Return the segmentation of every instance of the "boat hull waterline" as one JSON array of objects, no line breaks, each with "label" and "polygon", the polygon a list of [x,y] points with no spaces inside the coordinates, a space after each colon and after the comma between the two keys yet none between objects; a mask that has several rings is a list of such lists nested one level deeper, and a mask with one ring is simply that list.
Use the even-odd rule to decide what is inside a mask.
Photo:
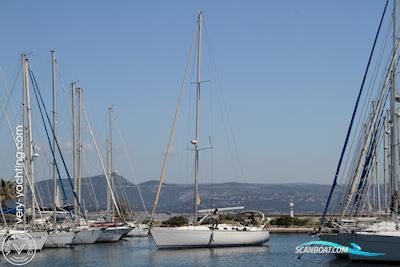
[{"label": "boat hull waterline", "polygon": [[144,224],[133,224],[129,226],[133,227],[133,229],[125,236],[129,237],[147,237],[149,234],[149,229],[148,225]]},{"label": "boat hull waterline", "polygon": [[98,238],[100,237],[101,231],[100,229],[81,229],[83,230],[79,230],[74,233],[74,239],[72,240],[72,244],[76,245],[81,244],[91,244],[95,243]]},{"label": "boat hull waterline", "polygon": [[245,246],[261,245],[267,242],[270,237],[269,231],[263,230],[250,231],[234,230],[212,230],[207,227],[192,227],[187,227],[168,228],[160,227],[153,227],[150,231],[153,238],[158,248],[190,248],[213,247]]},{"label": "boat hull waterline", "polygon": [[72,243],[72,239],[73,241],[75,235],[74,232],[50,232],[45,242],[44,247],[47,248],[60,248],[67,247]]},{"label": "boat hull waterline", "polygon": [[119,241],[120,240],[122,236],[126,235],[132,229],[128,227],[110,227],[102,230],[100,235],[98,239],[97,238],[96,243],[115,242]]}]

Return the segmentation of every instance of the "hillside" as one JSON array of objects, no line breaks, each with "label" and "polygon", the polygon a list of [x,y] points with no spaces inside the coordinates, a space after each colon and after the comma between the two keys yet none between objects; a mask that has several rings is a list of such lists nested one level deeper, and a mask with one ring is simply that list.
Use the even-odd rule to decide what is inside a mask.
[{"label": "hillside", "polygon": [[[270,213],[287,213],[290,200],[295,203],[295,211],[301,213],[322,213],[330,189],[330,185],[307,184],[262,184],[240,183],[229,182],[231,183],[209,184],[200,184],[199,187],[202,203],[200,208],[235,206],[244,206],[248,209],[255,209]],[[192,211],[193,207],[193,186],[186,184],[164,184],[161,194],[158,212],[166,213],[175,212],[179,213]],[[105,209],[106,205],[106,182],[103,175],[90,178],[93,186],[92,191],[89,178],[82,178],[82,194],[84,197],[84,204],[88,210],[96,210],[95,199],[93,195],[93,189],[97,200],[101,209]],[[124,187],[130,202],[135,210],[143,211],[136,185],[128,181],[121,176],[115,183],[117,199],[121,199],[121,188]],[[154,199],[158,183],[157,181],[150,181],[139,184],[147,208],[149,210]],[[52,186],[51,180],[37,182],[37,187],[40,193],[41,199],[44,206],[50,206],[49,198]],[[72,203],[72,191],[65,178],[63,182],[70,203]]]}]

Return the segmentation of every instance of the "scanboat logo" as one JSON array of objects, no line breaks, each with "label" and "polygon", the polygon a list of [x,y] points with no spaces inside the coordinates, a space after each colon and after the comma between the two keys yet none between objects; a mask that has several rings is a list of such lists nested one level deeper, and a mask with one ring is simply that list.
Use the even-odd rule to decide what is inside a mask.
[{"label": "scanboat logo", "polygon": [[350,243],[351,247],[344,246],[336,243],[324,241],[313,241],[304,243],[296,247],[296,253],[303,253],[301,254],[308,253],[348,253],[362,256],[371,257],[382,256],[386,253],[370,252],[362,251],[361,247],[355,243]]},{"label": "scanboat logo", "polygon": [[3,240],[2,245],[2,253],[5,259],[10,263],[14,265],[21,266],[27,264],[32,261],[35,256],[36,252],[36,243],[33,237],[29,234],[24,232],[14,233],[10,234]]}]

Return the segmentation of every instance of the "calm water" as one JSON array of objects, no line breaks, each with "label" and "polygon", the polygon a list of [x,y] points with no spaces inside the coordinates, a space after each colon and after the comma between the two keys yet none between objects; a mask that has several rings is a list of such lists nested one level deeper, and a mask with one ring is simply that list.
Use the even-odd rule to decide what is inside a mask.
[{"label": "calm water", "polygon": [[[231,248],[199,249],[171,250],[157,250],[156,246],[151,238],[142,238],[132,239],[112,244],[100,244],[76,246],[72,248],[60,249],[47,249],[37,254],[34,260],[26,266],[39,267],[73,266],[92,267],[105,266],[103,267],[147,266],[242,266],[247,266],[251,267],[260,266],[349,266],[367,266],[360,264],[352,264],[345,260],[335,260],[333,255],[323,255],[309,254],[303,255],[301,259],[297,259],[297,255],[294,252],[296,246],[304,242],[311,241],[313,238],[305,234],[272,234],[271,239],[268,245],[257,247]],[[4,263],[4,259],[0,257],[0,266],[13,266]]]}]

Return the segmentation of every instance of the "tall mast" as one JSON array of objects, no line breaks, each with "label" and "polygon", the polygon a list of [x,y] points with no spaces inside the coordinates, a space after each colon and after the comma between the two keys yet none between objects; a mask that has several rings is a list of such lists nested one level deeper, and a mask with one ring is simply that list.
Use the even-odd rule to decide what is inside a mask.
[{"label": "tall mast", "polygon": [[195,191],[194,198],[194,225],[198,224],[197,223],[198,214],[199,196],[198,188],[199,172],[199,135],[200,125],[199,121],[200,117],[200,104],[201,70],[201,48],[202,26],[202,14],[200,11],[198,18],[198,42],[197,47],[198,45],[197,62],[197,75],[196,106],[196,128],[195,139],[193,143],[195,152],[195,176],[194,193]]},{"label": "tall mast", "polygon": [[393,50],[392,54],[393,58],[393,62],[391,74],[391,85],[390,108],[390,119],[391,123],[390,138],[390,143],[391,151],[390,149],[391,161],[391,170],[390,175],[392,194],[392,199],[393,219],[397,220],[398,214],[398,201],[397,196],[398,186],[397,182],[398,176],[398,153],[397,136],[398,127],[397,129],[396,106],[396,100],[397,90],[396,81],[397,49],[397,0],[393,0]]},{"label": "tall mast", "polygon": [[111,203],[111,192],[114,188],[113,167],[113,156],[112,152],[113,148],[112,137],[112,114],[113,110],[111,105],[108,109],[109,117],[109,135],[107,140],[108,140],[107,158],[108,168],[108,175],[110,179],[110,182],[111,188],[107,187],[107,199],[108,203],[107,204],[108,214],[111,215],[111,219],[114,219],[114,211],[113,206]]},{"label": "tall mast", "polygon": [[[106,209],[107,219],[110,220],[111,208],[111,193],[110,188],[107,183],[107,181],[106,182]],[[109,139],[107,136],[106,141],[107,148],[106,153],[106,169],[107,175],[110,179],[109,173],[110,175],[110,166],[109,149],[110,151],[109,144]],[[112,186],[110,180],[110,186]],[[105,177],[106,179],[107,180],[107,177]]]},{"label": "tall mast", "polygon": [[[55,51],[51,49],[52,74],[52,110],[53,108],[52,115],[53,139],[52,145],[54,150],[55,149],[56,143],[55,137],[56,133],[56,83],[55,70],[56,64]],[[57,220],[56,215],[56,201],[57,193],[56,172],[56,165],[55,153],[53,153],[52,175],[53,187],[53,229],[55,229]]]},{"label": "tall mast", "polygon": [[81,194],[81,190],[82,168],[82,105],[83,89],[80,87],[76,89],[76,91],[78,100],[77,119],[77,154],[76,158],[77,162],[76,164],[77,166],[77,190],[78,200],[80,204],[82,200]]},{"label": "tall mast", "polygon": [[[27,74],[26,61],[26,55],[22,54],[21,56],[22,66],[22,77],[23,91],[22,112],[23,134],[23,152],[25,153],[24,164],[24,168],[28,169],[27,168],[28,156],[26,152],[26,141],[28,138],[27,132],[26,117],[27,117],[26,112],[27,114],[26,107],[26,89],[28,82]],[[23,192],[24,196],[23,201],[25,211],[27,207],[27,198],[26,200],[27,192],[27,181],[28,177],[26,171],[24,171],[23,174]],[[23,221],[24,229],[26,228],[27,220],[26,216],[26,212],[24,212],[23,215]]]},{"label": "tall mast", "polygon": [[389,115],[389,111],[387,109],[384,124],[384,149],[383,164],[383,168],[384,188],[384,194],[385,212],[390,215],[390,207],[388,197],[388,186],[389,188],[388,182],[387,175],[388,177],[389,159],[389,155],[390,157],[389,150],[389,145],[388,147],[389,141],[389,136],[390,130],[388,120]]},{"label": "tall mast", "polygon": [[[72,147],[72,169],[74,181],[74,187],[76,191],[76,189],[78,185],[77,175],[76,160],[76,124],[75,120],[76,116],[75,114],[76,108],[75,99],[76,101],[76,84],[77,83],[73,82],[71,83],[72,97]],[[76,198],[74,200],[74,208],[75,216],[78,216],[78,202]]]},{"label": "tall mast", "polygon": [[32,221],[34,222],[36,218],[36,214],[35,213],[36,209],[35,196],[34,171],[33,164],[34,156],[35,158],[34,151],[32,133],[31,109],[30,95],[29,76],[29,61],[25,56],[25,77],[26,81],[25,88],[25,96],[27,127],[27,137],[26,148],[28,160],[28,179],[30,179],[31,190],[32,210]]}]

